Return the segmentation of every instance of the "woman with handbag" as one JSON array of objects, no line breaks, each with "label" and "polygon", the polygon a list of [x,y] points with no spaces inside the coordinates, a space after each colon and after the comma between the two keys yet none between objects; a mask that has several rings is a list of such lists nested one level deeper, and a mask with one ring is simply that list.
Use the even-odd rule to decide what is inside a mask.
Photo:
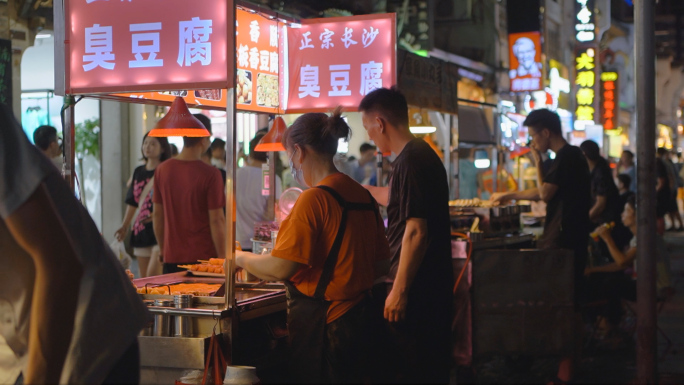
[{"label": "woman with handbag", "polygon": [[367,379],[373,364],[371,353],[374,334],[373,325],[382,324],[381,315],[374,311],[370,293],[374,280],[388,272],[389,248],[377,204],[368,191],[348,176],[338,171],[333,161],[340,138],[347,138],[351,132],[338,107],[331,116],[321,113],[307,113],[298,118],[286,132],[283,142],[290,160],[290,169],[299,185],[314,187],[303,192],[287,218],[282,222],[274,248],[269,256],[237,251],[236,264],[262,279],[273,281],[284,281],[287,289],[288,327],[290,347],[289,380],[298,383],[359,383]]},{"label": "woman with handbag", "polygon": [[122,242],[131,227],[131,245],[138,262],[141,278],[161,274],[161,265],[157,257],[151,259],[158,251],[157,241],[154,234],[152,222],[152,212],[153,208],[152,197],[154,174],[156,167],[162,162],[171,157],[171,149],[167,138],[159,137],[151,137],[145,134],[141,150],[145,164],[137,167],[134,171],[125,201],[127,206],[122,225],[115,233],[116,239]]}]

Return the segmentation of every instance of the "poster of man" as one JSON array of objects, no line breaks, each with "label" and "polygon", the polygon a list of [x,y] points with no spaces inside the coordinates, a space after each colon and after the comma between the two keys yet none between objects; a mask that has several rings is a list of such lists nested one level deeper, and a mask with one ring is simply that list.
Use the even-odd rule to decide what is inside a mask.
[{"label": "poster of man", "polygon": [[509,45],[510,69],[509,74],[511,85],[511,91],[517,92],[524,91],[535,91],[543,88],[543,66],[541,62],[540,32],[525,32],[519,33],[509,34]]}]

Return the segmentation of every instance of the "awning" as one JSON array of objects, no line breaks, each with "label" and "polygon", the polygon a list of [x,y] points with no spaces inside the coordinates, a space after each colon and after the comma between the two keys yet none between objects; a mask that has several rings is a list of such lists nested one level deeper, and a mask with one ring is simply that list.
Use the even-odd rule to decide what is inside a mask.
[{"label": "awning", "polygon": [[482,144],[488,144],[495,145],[496,143],[492,131],[486,118],[483,109],[476,107],[466,105],[458,103],[458,118],[459,142],[463,143]]}]

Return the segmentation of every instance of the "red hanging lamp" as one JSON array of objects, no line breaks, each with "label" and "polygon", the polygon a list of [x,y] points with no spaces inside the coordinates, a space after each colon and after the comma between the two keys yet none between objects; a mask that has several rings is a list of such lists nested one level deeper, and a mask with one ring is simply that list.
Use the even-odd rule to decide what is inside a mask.
[{"label": "red hanging lamp", "polygon": [[282,142],[287,126],[283,118],[279,116],[274,119],[273,124],[271,128],[268,132],[259,142],[255,148],[255,151],[262,152],[272,152],[285,151],[285,147],[283,146]]},{"label": "red hanging lamp", "polygon": [[154,128],[150,131],[148,135],[154,137],[170,137],[174,136],[189,137],[209,137],[212,135],[201,122],[191,114],[185,101],[182,97],[176,97],[171,106],[167,114],[161,119],[157,123]]}]

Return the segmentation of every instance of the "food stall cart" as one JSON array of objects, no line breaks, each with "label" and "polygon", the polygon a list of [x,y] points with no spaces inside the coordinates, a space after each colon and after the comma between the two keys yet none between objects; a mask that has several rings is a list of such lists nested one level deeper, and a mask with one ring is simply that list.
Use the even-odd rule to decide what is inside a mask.
[{"label": "food stall cart", "polygon": [[[295,24],[274,13],[269,14],[255,6],[236,5],[231,0],[213,1],[150,0],[143,2],[82,2],[59,0],[55,3],[56,45],[56,93],[66,95],[65,115],[67,164],[67,179],[73,167],[73,120],[76,95],[131,102],[167,105],[172,101],[182,114],[187,114],[187,105],[211,109],[224,109],[227,114],[226,188],[227,228],[225,260],[207,260],[205,269],[138,279],[133,282],[150,312],[150,324],[139,337],[143,383],[174,383],[187,370],[204,370],[213,334],[219,335],[220,347],[228,364],[254,365],[263,370],[258,375],[266,382],[287,357],[279,352],[287,336],[285,321],[286,298],[283,284],[259,281],[235,282],[235,177],[237,148],[235,110],[270,113],[328,111],[338,105],[355,109],[364,95],[374,89],[395,84],[395,14],[307,20]],[[331,80],[329,86],[318,82],[318,67],[322,78]],[[331,35],[312,42],[311,36]],[[280,100],[274,100],[273,89],[277,89]],[[288,48],[297,53],[288,56]]]}]

